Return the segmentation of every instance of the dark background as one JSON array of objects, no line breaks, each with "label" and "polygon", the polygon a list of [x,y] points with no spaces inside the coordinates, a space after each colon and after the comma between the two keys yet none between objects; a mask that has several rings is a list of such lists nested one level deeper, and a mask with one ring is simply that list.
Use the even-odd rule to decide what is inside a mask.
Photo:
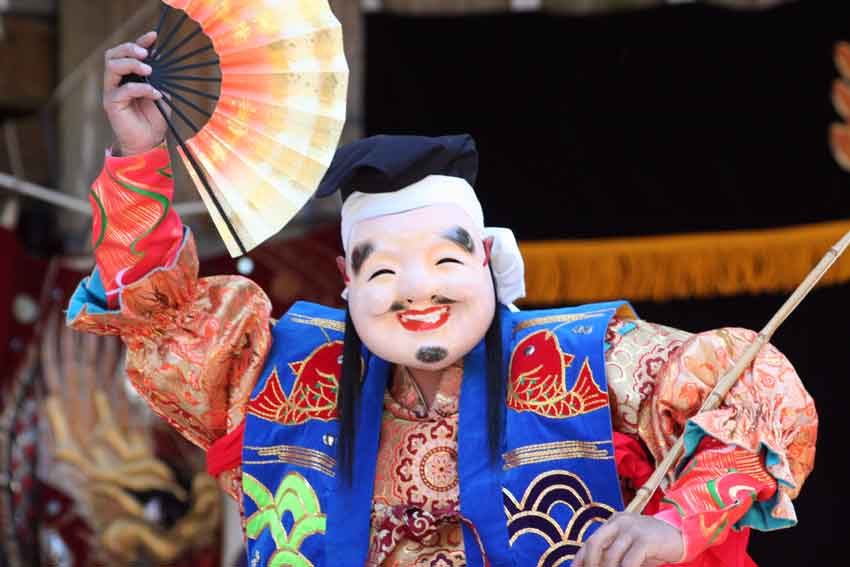
[{"label": "dark background", "polygon": [[[765,11],[742,12],[701,5],[685,5],[603,16],[576,17],[536,14],[411,18],[378,14],[367,17],[366,133],[472,134],[478,142],[482,160],[477,188],[490,225],[511,226],[520,240],[561,239],[776,227],[850,217],[850,177],[832,161],[827,141],[828,125],[837,118],[830,101],[830,85],[837,75],[832,59],[835,41],[850,40],[850,2],[808,0]],[[760,566],[833,564],[842,554],[848,530],[847,465],[844,442],[850,427],[850,361],[850,284],[816,290],[775,335],[773,342],[790,358],[816,401],[821,419],[816,467],[796,504],[800,525],[776,534],[754,534],[749,551]],[[692,331],[732,325],[760,329],[783,302],[785,295],[744,296],[635,305],[642,318]]]}]

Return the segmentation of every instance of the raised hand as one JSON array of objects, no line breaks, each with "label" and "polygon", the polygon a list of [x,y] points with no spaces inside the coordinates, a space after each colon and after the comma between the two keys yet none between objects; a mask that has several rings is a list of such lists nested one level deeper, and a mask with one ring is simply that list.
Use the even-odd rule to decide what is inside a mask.
[{"label": "raised hand", "polygon": [[121,85],[122,77],[133,74],[143,77],[150,75],[151,67],[143,62],[156,39],[156,33],[152,31],[143,35],[134,43],[125,43],[106,51],[103,96],[103,105],[123,156],[146,152],[160,144],[164,140],[167,125],[154,102],[163,98],[163,94],[147,83],[131,82]]},{"label": "raised hand", "polygon": [[661,520],[648,516],[625,512],[616,514],[603,526],[596,531],[583,546],[572,563],[572,567],[653,567],[680,561],[684,554],[684,544],[680,530]]}]

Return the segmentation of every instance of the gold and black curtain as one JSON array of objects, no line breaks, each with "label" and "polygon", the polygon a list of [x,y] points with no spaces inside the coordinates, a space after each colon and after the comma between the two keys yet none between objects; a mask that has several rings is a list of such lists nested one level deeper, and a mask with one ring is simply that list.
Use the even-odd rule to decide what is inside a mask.
[{"label": "gold and black curtain", "polygon": [[[793,26],[797,15],[829,21],[831,4],[788,3],[769,11],[745,13],[703,3],[583,18],[539,13],[517,18],[506,15],[480,14],[457,18],[450,13],[421,19],[379,12],[367,15],[367,133],[419,130],[430,134],[468,130],[480,142],[481,168],[478,187],[490,224],[512,226],[519,238],[527,265],[528,307],[621,298],[655,301],[792,291],[822,255],[850,226],[848,179],[829,154],[828,128],[838,117],[830,102],[830,85],[837,75],[832,51],[843,30]],[[823,283],[840,284],[850,281],[849,256],[838,263]],[[438,0],[405,3],[411,9],[437,8]],[[659,40],[683,29],[699,29],[684,39]],[[764,27],[766,41],[754,43],[753,24]],[[802,37],[798,43],[778,41],[792,33]],[[717,29],[724,29],[724,42],[717,43]],[[493,4],[470,2],[467,7]]]},{"label": "gold and black curtain", "polygon": [[[848,39],[849,2],[786,2],[767,10],[739,11],[714,3],[693,2],[601,13],[586,18],[545,10],[521,14],[489,12],[411,17],[411,13],[372,12],[366,16],[366,133],[473,134],[480,149],[480,171],[476,187],[489,226],[511,226],[525,255],[529,296],[521,308],[550,307],[618,299],[630,299],[642,319],[691,331],[731,326],[760,330],[817,260],[850,226],[850,175],[839,167],[829,151],[829,127],[839,119],[830,99],[832,82],[839,76],[833,58],[835,43]],[[849,497],[833,489],[846,460],[844,446],[850,415],[844,408],[850,364],[842,357],[850,338],[845,314],[850,313],[850,259],[844,258],[772,339],[795,366],[815,400],[823,421],[818,440],[818,465],[796,505],[801,524],[780,536],[752,533],[751,553],[759,565],[813,564],[841,551],[837,543]],[[658,361],[649,356],[641,362],[651,368]]]}]

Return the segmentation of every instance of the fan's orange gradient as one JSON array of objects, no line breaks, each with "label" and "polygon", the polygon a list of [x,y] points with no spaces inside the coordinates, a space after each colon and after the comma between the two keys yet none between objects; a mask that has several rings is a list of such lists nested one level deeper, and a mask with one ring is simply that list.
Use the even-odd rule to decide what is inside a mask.
[{"label": "fan's orange gradient", "polygon": [[[199,24],[211,41],[220,61],[221,92],[214,114],[202,130],[187,142],[246,250],[250,250],[278,232],[303,206],[318,186],[335,152],[345,121],[348,69],[343,50],[342,28],[325,0],[165,0],[170,6],[184,11]],[[226,225],[205,193],[197,174],[190,172],[232,256],[241,254]]]},{"label": "fan's orange gradient", "polygon": [[835,64],[841,76],[834,81],[832,89],[832,102],[837,113],[843,118],[845,122],[835,123],[830,126],[829,137],[831,150],[834,158],[843,169],[850,171],[850,126],[847,122],[850,117],[850,43],[840,42],[835,46],[834,57]]}]

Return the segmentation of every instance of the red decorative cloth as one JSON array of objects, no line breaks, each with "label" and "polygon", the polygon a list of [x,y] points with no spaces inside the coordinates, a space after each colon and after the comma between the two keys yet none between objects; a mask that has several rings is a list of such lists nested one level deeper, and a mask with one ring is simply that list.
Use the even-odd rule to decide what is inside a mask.
[{"label": "red decorative cloth", "polygon": [[[631,501],[636,491],[645,484],[654,471],[654,466],[650,461],[647,453],[636,439],[618,432],[614,432],[613,437],[615,460],[624,500]],[[660,490],[656,490],[643,512],[646,515],[654,515],[658,510],[662,495]]]},{"label": "red decorative cloth", "polygon": [[207,471],[211,476],[216,477],[227,471],[241,466],[243,442],[245,427],[244,421],[229,433],[215,441],[211,444],[207,451]]}]

